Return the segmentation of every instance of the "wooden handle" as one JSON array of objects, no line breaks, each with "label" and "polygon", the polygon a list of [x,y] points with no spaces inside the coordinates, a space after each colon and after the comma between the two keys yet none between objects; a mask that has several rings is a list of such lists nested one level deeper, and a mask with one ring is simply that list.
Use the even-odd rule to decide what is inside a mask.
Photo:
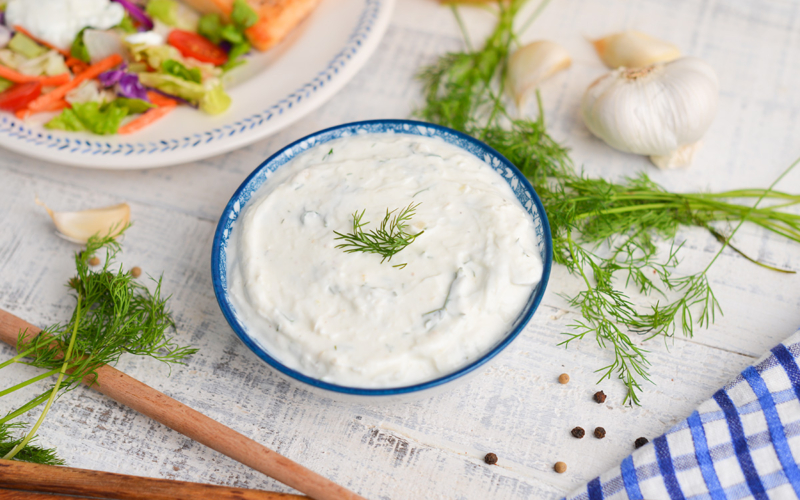
[{"label": "wooden handle", "polygon": [[127,475],[73,468],[42,465],[16,461],[0,460],[0,488],[32,491],[42,493],[54,493],[74,495],[93,498],[108,498],[122,500],[194,500],[200,498],[212,498],[216,500],[291,500],[308,499],[297,495],[170,480]]},{"label": "wooden handle", "polygon": [[[108,397],[141,413],[186,436],[318,500],[366,500],[358,495],[229,428],[125,374],[106,364],[96,370],[98,380],[92,387]],[[0,340],[16,347],[19,332],[24,332],[26,338],[38,334],[41,330],[10,313],[0,310]],[[87,376],[83,382],[89,384],[94,380]]]},{"label": "wooden handle", "polygon": [[56,494],[52,494],[26,491],[18,490],[0,489],[0,500],[78,500],[83,497],[67,496]]}]

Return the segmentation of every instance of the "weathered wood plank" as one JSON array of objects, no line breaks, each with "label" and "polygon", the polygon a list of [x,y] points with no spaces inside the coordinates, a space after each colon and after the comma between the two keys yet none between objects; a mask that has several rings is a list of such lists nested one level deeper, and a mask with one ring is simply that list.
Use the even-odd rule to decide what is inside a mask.
[{"label": "weathered wood plank", "polygon": [[[368,498],[553,498],[610,467],[630,452],[635,437],[657,435],[677,422],[745,366],[800,325],[800,288],[797,276],[772,274],[727,251],[712,270],[711,279],[726,315],[708,330],[698,330],[694,339],[649,343],[655,385],[646,385],[642,408],[621,407],[622,387],[614,380],[597,384],[595,369],[609,362],[609,355],[588,338],[565,349],[556,345],[574,317],[558,293],[574,293],[580,284],[556,266],[544,304],[525,332],[487,370],[462,385],[429,399],[377,406],[333,401],[310,393],[273,373],[236,339],[220,313],[211,289],[209,262],[212,235],[218,215],[244,176],[280,146],[325,126],[358,119],[408,116],[420,98],[413,76],[421,64],[460,45],[452,13],[427,0],[403,0],[380,49],[359,75],[327,105],[282,133],[236,152],[193,164],[146,172],[97,172],[43,164],[4,151],[0,156],[0,306],[41,326],[64,319],[73,306],[62,285],[71,274],[74,245],[54,237],[47,217],[32,201],[36,193],[55,208],[84,207],[131,201],[135,223],[126,237],[121,261],[155,275],[164,272],[164,290],[172,294],[179,339],[202,349],[186,366],[172,370],[151,360],[124,357],[118,368]],[[670,189],[687,190],[765,186],[800,153],[800,95],[793,86],[800,78],[797,41],[800,36],[800,5],[790,1],[682,1],[677,3],[567,0],[552,3],[526,36],[562,42],[573,54],[574,66],[541,86],[551,131],[570,146],[575,163],[594,175],[621,176],[643,170]],[[722,89],[719,113],[691,170],[659,173],[642,158],[615,152],[590,135],[576,114],[584,88],[604,70],[582,36],[597,36],[634,27],[677,43],[685,53],[706,58],[719,73]],[[99,470],[282,491],[284,487],[91,391],[80,389],[60,399],[40,434],[42,444],[56,446],[70,465]],[[745,227],[736,238],[740,247],[772,265],[800,269],[800,247]],[[712,258],[719,244],[699,231],[684,231],[683,271],[697,270]],[[571,438],[568,431],[578,424],[589,431],[599,424],[609,432],[604,440]],[[17,383],[37,371],[20,365],[3,372],[3,385]],[[486,31],[489,19],[481,12],[465,16],[475,32]],[[497,466],[484,465],[482,456],[491,450],[501,458]],[[799,191],[799,172],[784,181],[784,189]],[[569,465],[566,475],[554,474],[552,464],[560,459]],[[590,397],[600,387],[610,396],[599,406]],[[568,372],[573,380],[564,387],[555,381],[560,372]],[[0,411],[23,400],[16,396],[3,400]],[[3,346],[0,360],[12,353]]]}]

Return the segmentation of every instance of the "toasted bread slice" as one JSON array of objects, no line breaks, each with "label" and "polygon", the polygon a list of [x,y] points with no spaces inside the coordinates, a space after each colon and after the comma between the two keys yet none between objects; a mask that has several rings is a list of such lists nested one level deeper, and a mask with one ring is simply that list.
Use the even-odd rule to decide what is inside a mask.
[{"label": "toasted bread slice", "polygon": [[[259,19],[257,23],[247,30],[246,34],[253,46],[262,51],[266,50],[277,44],[312,11],[316,7],[320,0],[247,0],[248,4],[258,13]],[[191,6],[202,13],[216,12],[226,16],[230,14],[233,4],[233,0],[183,0],[183,2]]]}]

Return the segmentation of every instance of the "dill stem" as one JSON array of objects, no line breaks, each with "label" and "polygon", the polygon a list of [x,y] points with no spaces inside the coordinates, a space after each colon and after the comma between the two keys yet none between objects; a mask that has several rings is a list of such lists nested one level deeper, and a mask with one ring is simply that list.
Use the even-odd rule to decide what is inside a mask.
[{"label": "dill stem", "polygon": [[775,233],[783,236],[789,239],[800,243],[800,232],[796,231],[787,231],[783,229],[779,226],[773,223],[768,220],[763,221],[750,219],[750,221],[766,229]]},{"label": "dill stem", "polygon": [[[774,210],[780,208],[784,208],[800,204],[800,199],[795,201],[771,205],[765,209],[758,209],[758,211],[770,210]],[[785,214],[781,212],[777,212],[775,213],[792,216],[796,218],[800,219],[800,215],[794,214]]]},{"label": "dill stem", "polygon": [[65,375],[77,335],[78,326],[80,322],[81,312],[81,296],[78,292],[77,299],[77,303],[73,330],[67,350],[64,356],[59,375],[47,401],[45,407],[34,425],[22,441],[6,454],[2,459],[10,460],[29,443],[36,433],[50,409],[54,401]]},{"label": "dill stem", "polygon": [[[641,200],[671,200],[676,202],[682,200],[688,200],[705,205],[712,205],[734,210],[738,210],[745,211],[753,207],[718,201],[717,199],[733,198],[740,197],[755,197],[764,195],[766,191],[755,193],[751,196],[744,196],[730,195],[726,193],[721,193],[721,195],[703,193],[699,194],[685,193],[686,194],[666,193],[655,193],[651,191],[631,191],[624,194],[620,194],[609,196],[607,200],[614,201],[619,201],[628,200],[632,201]],[[775,205],[755,210],[756,212],[769,213],[774,213],[800,219],[800,215],[780,212],[775,211],[776,208],[783,208],[800,204],[800,196],[787,195],[774,198],[790,199],[794,201]],[[589,196],[571,197],[570,202],[591,201],[597,197]]]},{"label": "dill stem", "polygon": [[[712,200],[698,199],[689,195],[672,195],[668,194],[660,195],[649,194],[645,196],[627,195],[621,195],[609,197],[610,200],[632,200],[667,199],[675,200],[659,203],[639,204],[583,213],[576,215],[575,219],[579,220],[594,216],[620,213],[635,212],[641,210],[649,210],[659,208],[670,208],[681,209],[685,208],[691,211],[697,211],[705,209],[707,213],[722,212],[730,215],[745,214],[741,217],[737,217],[733,220],[742,220],[743,216],[750,217],[754,215],[771,220],[778,220],[791,225],[800,224],[800,215],[781,212],[774,210],[777,208],[796,204],[800,204],[800,199],[798,202],[759,209],[755,206],[746,206],[733,204]],[[575,197],[569,201],[588,201],[594,199],[591,197]],[[758,202],[762,201],[767,192],[765,190]],[[680,199],[684,199],[689,203],[681,203]],[[697,201],[690,201],[693,197]]]},{"label": "dill stem", "polygon": [[616,213],[620,213],[631,212],[641,210],[648,210],[654,208],[659,208],[668,207],[674,204],[669,203],[656,203],[654,204],[643,204],[631,206],[614,208],[597,211],[589,212],[577,215],[574,219],[578,220],[598,215],[606,215]]},{"label": "dill stem", "polygon": [[583,268],[580,264],[574,251],[574,242],[571,236],[571,233],[568,233],[567,237],[566,237],[570,254],[577,267],[587,286],[590,290],[594,290],[587,276],[583,270]]},{"label": "dill stem", "polygon": [[[704,193],[694,196],[701,196],[709,198],[745,198],[750,197],[754,198],[760,196],[768,190],[762,189],[742,189],[740,190],[733,190],[715,193]],[[780,191],[770,191],[770,197],[791,199],[800,201],[800,195],[793,194]]]},{"label": "dill stem", "polygon": [[23,382],[7,389],[0,391],[0,397],[1,397],[14,392],[27,386],[49,377],[53,375],[59,371],[59,369],[54,369],[50,371],[39,375]]},{"label": "dill stem", "polygon": [[[796,274],[797,272],[793,270],[789,270],[780,268],[763,263],[749,256],[733,245],[728,242],[728,246],[735,252],[752,263],[769,270],[786,274]],[[709,226],[707,228],[712,235],[713,235],[721,242],[725,242],[729,239]]]},{"label": "dill stem", "polygon": [[0,425],[1,425],[29,411],[43,403],[47,400],[48,396],[48,391],[37,396],[21,407],[3,417],[0,421]]},{"label": "dill stem", "polygon": [[465,25],[456,5],[451,5],[451,9],[457,22],[466,46],[469,52],[475,52],[472,45]]},{"label": "dill stem", "polygon": [[542,0],[531,15],[523,22],[519,30],[518,31],[519,36],[526,31],[539,16],[544,9],[549,4],[551,0]]},{"label": "dill stem", "polygon": [[32,347],[27,350],[23,352],[21,352],[17,355],[10,359],[0,364],[0,369],[10,365],[27,356],[32,353],[35,349],[35,347]]},{"label": "dill stem", "polygon": [[706,267],[700,275],[704,275],[711,267],[719,257],[728,245],[730,241],[736,233],[747,220],[750,214],[759,204],[785,176],[789,174],[800,162],[800,158],[798,158],[774,180],[764,193],[759,197],[750,209],[741,219],[737,225],[723,243],[720,249]]},{"label": "dill stem", "polygon": [[[497,95],[490,91],[490,95],[492,96],[494,103],[488,122],[490,125],[494,122],[503,105],[501,101],[501,96]],[[500,81],[501,88],[504,88],[505,84],[505,73],[504,70],[501,74]],[[483,138],[485,138],[485,133],[488,129],[488,126],[484,131]]]}]

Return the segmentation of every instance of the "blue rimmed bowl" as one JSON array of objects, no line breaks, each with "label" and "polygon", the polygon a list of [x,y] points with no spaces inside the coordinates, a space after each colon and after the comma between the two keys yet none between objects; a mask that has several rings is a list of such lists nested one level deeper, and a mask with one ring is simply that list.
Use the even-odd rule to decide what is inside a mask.
[{"label": "blue rimmed bowl", "polygon": [[[464,380],[491,361],[521,333],[541,302],[548,281],[552,263],[552,242],[548,220],[540,199],[528,181],[513,164],[491,147],[469,136],[448,128],[417,121],[385,119],[356,122],[340,125],[311,134],[281,149],[258,166],[242,183],[224,209],[217,227],[212,248],[212,275],[214,291],[223,314],[235,333],[255,354],[280,373],[312,390],[340,399],[348,397],[377,402],[402,396],[432,395],[438,389],[451,386],[455,381]],[[540,282],[533,290],[525,306],[505,336],[491,349],[475,361],[439,378],[412,385],[389,388],[361,388],[344,386],[321,381],[286,366],[269,352],[249,330],[248,326],[237,313],[230,297],[227,278],[227,249],[232,230],[251,198],[264,184],[273,172],[310,148],[340,138],[368,133],[373,134],[407,134],[428,137],[437,137],[476,156],[497,171],[506,180],[525,209],[533,219],[539,250],[543,263],[543,272]]]}]

